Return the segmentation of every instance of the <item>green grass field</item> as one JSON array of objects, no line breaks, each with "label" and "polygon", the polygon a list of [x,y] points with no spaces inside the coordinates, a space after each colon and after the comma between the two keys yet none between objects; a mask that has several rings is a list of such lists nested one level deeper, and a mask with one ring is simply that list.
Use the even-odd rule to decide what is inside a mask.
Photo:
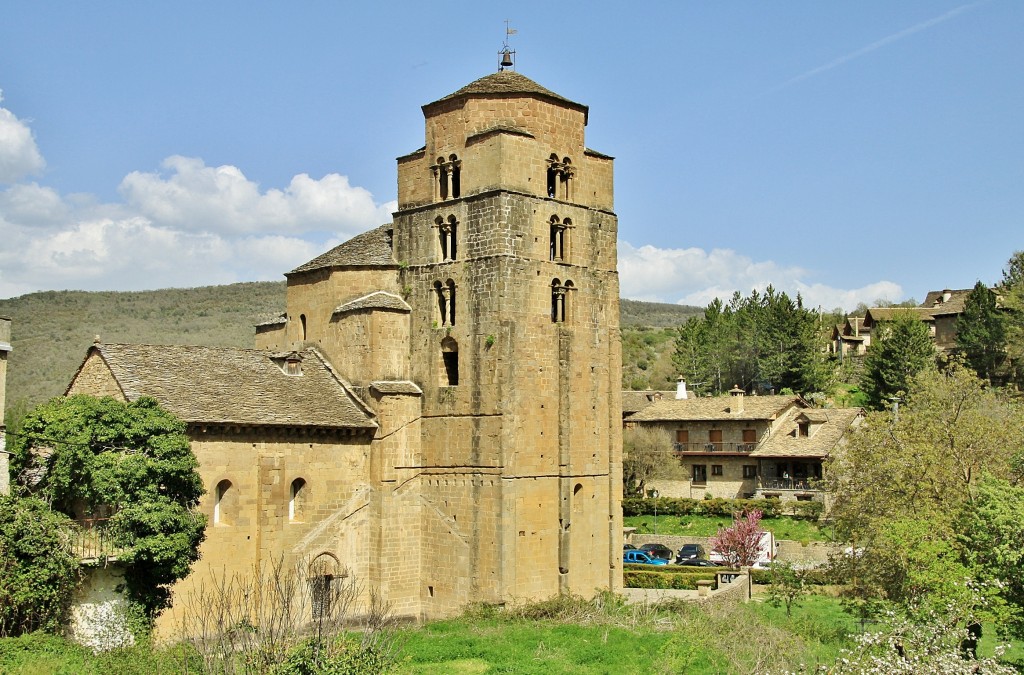
[{"label": "green grass field", "polygon": [[[707,537],[715,535],[720,527],[726,527],[732,523],[732,518],[724,516],[658,516],[657,521],[657,534],[664,535],[692,536]],[[831,529],[827,526],[821,527],[815,522],[788,517],[762,519],[762,527],[772,532],[777,539],[801,541],[831,541]],[[624,526],[635,527],[638,534],[655,534],[655,520],[653,515],[624,517]]]}]

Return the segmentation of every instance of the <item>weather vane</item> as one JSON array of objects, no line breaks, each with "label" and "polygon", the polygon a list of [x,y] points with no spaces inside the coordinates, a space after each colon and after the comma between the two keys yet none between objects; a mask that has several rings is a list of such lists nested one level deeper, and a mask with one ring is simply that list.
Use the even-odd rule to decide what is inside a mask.
[{"label": "weather vane", "polygon": [[502,49],[499,53],[501,56],[499,71],[504,71],[505,69],[514,67],[514,57],[516,52],[509,47],[509,36],[513,35],[517,33],[516,29],[510,28],[509,24],[509,20],[505,20],[506,26]]}]

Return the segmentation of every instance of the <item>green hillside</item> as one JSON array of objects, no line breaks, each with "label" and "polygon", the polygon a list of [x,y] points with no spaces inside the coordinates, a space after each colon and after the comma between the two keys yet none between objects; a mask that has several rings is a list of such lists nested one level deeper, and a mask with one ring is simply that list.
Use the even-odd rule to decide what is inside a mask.
[{"label": "green hillside", "polygon": [[[96,335],[105,343],[186,344],[247,347],[253,346],[254,324],[264,318],[282,312],[285,306],[285,282],[255,282],[221,286],[134,292],[47,291],[0,300],[0,315],[12,318],[12,352],[9,358],[7,407],[33,405],[63,392]],[[637,347],[623,349],[632,386],[647,385],[641,376],[658,357],[654,352],[668,349],[664,336],[654,344],[629,339],[629,335],[641,330],[638,326],[675,326],[699,310],[693,307],[622,300],[623,343]],[[643,358],[642,369],[631,364]]]}]

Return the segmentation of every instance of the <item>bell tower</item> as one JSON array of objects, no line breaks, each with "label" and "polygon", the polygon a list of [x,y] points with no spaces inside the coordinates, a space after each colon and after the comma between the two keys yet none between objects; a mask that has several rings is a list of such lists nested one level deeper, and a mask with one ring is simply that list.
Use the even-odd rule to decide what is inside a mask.
[{"label": "bell tower", "polygon": [[516,72],[503,69],[424,106],[425,147],[398,159],[398,207],[390,234],[401,294],[409,305],[409,377],[422,388],[420,492],[423,509],[421,565],[423,615],[441,616],[469,602],[546,598],[563,591],[590,595],[598,588],[621,588],[621,361],[616,253],[617,220],[613,210],[613,159],[584,146],[588,108],[552,92]]}]

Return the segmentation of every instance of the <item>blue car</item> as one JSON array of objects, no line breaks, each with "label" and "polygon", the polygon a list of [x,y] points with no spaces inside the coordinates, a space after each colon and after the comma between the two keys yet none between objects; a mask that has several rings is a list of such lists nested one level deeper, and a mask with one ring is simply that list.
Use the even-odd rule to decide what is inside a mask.
[{"label": "blue car", "polygon": [[662,559],[654,558],[639,550],[625,550],[623,556],[623,562],[631,564],[663,565],[667,565],[668,561]]}]

